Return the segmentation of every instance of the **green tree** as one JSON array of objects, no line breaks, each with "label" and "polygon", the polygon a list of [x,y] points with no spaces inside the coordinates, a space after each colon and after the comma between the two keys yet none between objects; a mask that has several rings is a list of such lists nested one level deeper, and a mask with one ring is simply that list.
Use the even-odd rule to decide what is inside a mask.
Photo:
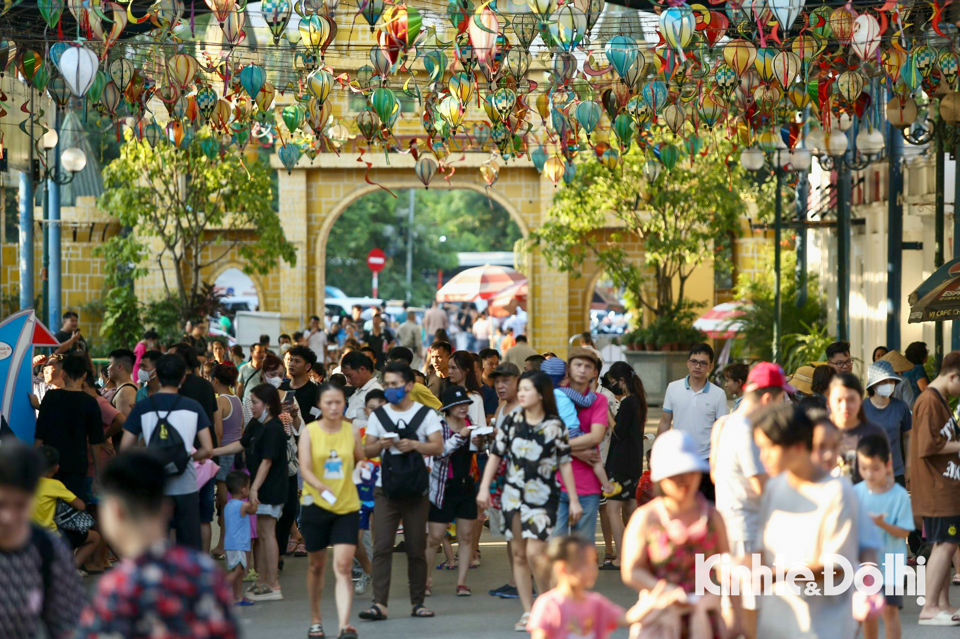
[{"label": "green tree", "polygon": [[[549,261],[563,272],[579,273],[585,260],[594,258],[617,285],[625,287],[628,300],[634,307],[648,309],[657,317],[668,317],[689,306],[685,298],[687,281],[698,268],[709,260],[723,267],[729,259],[713,245],[717,239],[737,231],[740,217],[747,213],[749,200],[755,200],[757,186],[736,162],[727,163],[729,144],[720,142],[720,148],[703,157],[698,156],[690,166],[684,161],[649,181],[644,175],[644,163],[655,162],[636,147],[625,155],[622,169],[609,170],[595,159],[579,164],[572,183],[560,189],[555,196],[545,224],[534,232],[530,244],[539,248]],[[644,245],[645,264],[640,264],[630,260],[621,242],[638,238]],[[649,271],[655,285],[656,295],[649,299],[641,289]],[[604,237],[598,231],[612,227],[618,228],[611,236]],[[680,284],[675,295],[674,280]]]},{"label": "green tree", "polygon": [[[464,190],[431,190],[417,189],[415,193],[414,213],[411,300],[415,305],[426,305],[435,296],[437,271],[448,271],[458,266],[457,253],[480,251],[511,251],[515,241],[521,237],[520,230],[503,208],[479,192]],[[366,195],[351,204],[333,226],[327,242],[326,284],[342,288],[348,295],[360,296],[368,292],[369,272],[365,262],[367,253],[374,248],[381,248],[387,256],[385,267],[379,277],[379,296],[385,299],[406,299],[406,257],[408,233],[408,191],[397,192],[397,199],[382,191]]]},{"label": "green tree", "polygon": [[[775,292],[773,262],[773,247],[762,254],[754,275],[740,274],[735,289],[735,298],[743,302],[745,314],[738,320],[742,328],[735,344],[735,351],[740,357],[772,361]],[[796,269],[796,253],[792,251],[782,251],[781,317],[781,334],[784,338],[783,363],[794,366],[801,353],[813,352],[816,348],[799,337],[805,335],[811,338],[824,332],[820,327],[826,319],[826,312],[821,295],[818,278],[812,273],[808,274],[806,301],[798,306],[799,288],[797,278],[793,276]],[[795,357],[792,352],[801,349]]]},{"label": "green tree", "polygon": [[[243,166],[237,157],[228,153],[221,157],[219,144],[209,129],[202,129],[184,150],[164,141],[153,147],[145,141],[138,141],[129,133],[118,158],[104,169],[104,192],[99,201],[101,209],[111,214],[131,232],[113,237],[101,250],[111,263],[107,269],[126,264],[131,279],[141,276],[146,260],[155,260],[161,272],[167,295],[178,298],[182,321],[190,319],[203,297],[202,271],[231,256],[234,249],[241,258],[247,273],[267,274],[281,259],[293,265],[296,258],[294,247],[285,238],[278,216],[271,206],[273,195],[270,169],[261,162]],[[150,255],[142,240],[157,238],[162,249]]]}]

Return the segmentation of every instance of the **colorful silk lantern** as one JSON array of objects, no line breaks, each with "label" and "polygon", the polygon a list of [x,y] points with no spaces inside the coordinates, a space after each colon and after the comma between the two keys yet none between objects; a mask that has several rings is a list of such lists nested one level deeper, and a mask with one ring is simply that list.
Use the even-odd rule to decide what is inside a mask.
[{"label": "colorful silk lantern", "polygon": [[417,161],[414,168],[414,172],[427,189],[438,169],[437,163],[431,158],[429,156],[423,155]]},{"label": "colorful silk lantern", "polygon": [[75,47],[71,46],[61,55],[58,61],[58,67],[66,85],[74,96],[81,98],[85,96],[93,84],[96,78],[99,62],[94,52],[84,47]]}]

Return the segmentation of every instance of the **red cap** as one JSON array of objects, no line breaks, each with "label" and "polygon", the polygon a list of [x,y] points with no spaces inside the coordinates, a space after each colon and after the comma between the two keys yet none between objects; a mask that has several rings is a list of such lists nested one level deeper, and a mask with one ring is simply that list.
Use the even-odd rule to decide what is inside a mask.
[{"label": "red cap", "polygon": [[753,367],[750,371],[748,375],[747,381],[744,387],[744,391],[749,392],[763,388],[779,387],[789,393],[794,393],[795,389],[787,383],[787,380],[782,368],[778,364],[767,362],[761,362]]}]

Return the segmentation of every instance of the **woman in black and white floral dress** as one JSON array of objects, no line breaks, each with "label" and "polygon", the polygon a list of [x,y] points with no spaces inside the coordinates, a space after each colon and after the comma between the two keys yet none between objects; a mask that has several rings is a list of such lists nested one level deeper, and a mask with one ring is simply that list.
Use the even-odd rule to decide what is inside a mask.
[{"label": "woman in black and white floral dress", "polygon": [[501,499],[502,510],[506,521],[506,534],[513,557],[513,569],[521,602],[525,612],[514,628],[524,632],[532,605],[532,596],[530,576],[532,567],[541,593],[549,586],[549,576],[540,564],[528,562],[528,558],[541,555],[556,522],[561,490],[555,474],[559,471],[565,485],[574,489],[568,491],[570,504],[570,523],[575,523],[582,513],[574,483],[567,429],[559,417],[554,398],[552,382],[545,373],[533,370],[521,376],[518,389],[518,400],[523,410],[514,414],[503,424],[492,447],[477,500],[481,510],[490,507],[490,485],[502,459],[506,460],[506,480]]}]

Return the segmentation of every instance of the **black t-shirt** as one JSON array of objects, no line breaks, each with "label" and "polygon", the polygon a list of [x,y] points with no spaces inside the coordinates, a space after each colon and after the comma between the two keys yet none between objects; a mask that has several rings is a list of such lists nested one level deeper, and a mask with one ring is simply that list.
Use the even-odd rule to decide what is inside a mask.
[{"label": "black t-shirt", "polygon": [[199,357],[204,357],[206,354],[208,346],[207,341],[203,336],[198,338],[191,335],[185,335],[182,340],[185,343],[193,347]]},{"label": "black t-shirt", "polygon": [[261,462],[266,459],[272,460],[272,465],[258,493],[260,502],[270,505],[284,504],[286,500],[288,479],[286,436],[283,425],[278,418],[273,418],[264,425],[255,419],[248,424],[240,441],[245,450],[246,463],[253,483],[255,479]]},{"label": "black t-shirt", "polygon": [[180,387],[179,392],[180,395],[194,400],[200,404],[206,414],[211,425],[210,432],[214,447],[218,446],[217,436],[215,430],[212,426],[214,422],[214,415],[218,408],[216,396],[211,383],[201,377],[190,373],[186,377]]},{"label": "black t-shirt", "polygon": [[377,363],[381,363],[385,360],[384,344],[392,342],[394,338],[392,332],[388,329],[384,328],[378,336],[371,331],[365,331],[363,339],[377,355]]},{"label": "black t-shirt", "polygon": [[320,396],[319,385],[310,380],[298,389],[291,389],[291,380],[285,379],[280,388],[280,390],[294,393],[300,413],[300,417],[303,424],[309,423],[318,419],[320,415],[311,412],[318,404]]},{"label": "black t-shirt", "polygon": [[100,408],[97,400],[84,392],[60,389],[51,389],[45,395],[40,407],[36,427],[36,438],[43,441],[44,445],[57,449],[60,455],[60,472],[68,474],[87,474],[88,468],[87,446],[104,443],[104,433]]},{"label": "black t-shirt", "polygon": [[[70,351],[78,351],[87,352],[87,344],[83,336],[81,335],[71,348]],[[62,344],[67,341],[73,336],[72,332],[60,330],[55,333],[55,339]]]},{"label": "black t-shirt", "polygon": [[639,417],[640,399],[634,395],[629,395],[622,400],[619,407],[611,439],[605,466],[607,473],[616,478],[638,481],[642,474],[643,446],[643,436],[644,426]]}]

